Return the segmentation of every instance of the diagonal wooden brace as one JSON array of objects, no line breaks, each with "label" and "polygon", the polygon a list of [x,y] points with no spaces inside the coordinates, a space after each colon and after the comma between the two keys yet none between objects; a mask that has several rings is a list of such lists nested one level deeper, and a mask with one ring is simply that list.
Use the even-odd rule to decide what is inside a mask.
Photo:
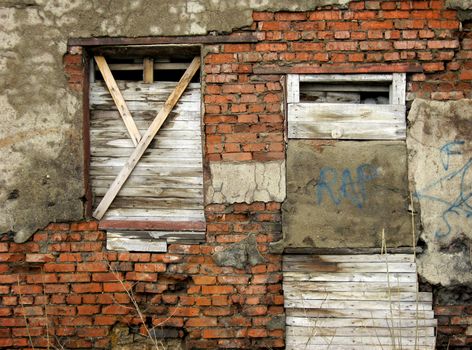
[{"label": "diagonal wooden brace", "polygon": [[123,97],[120,91],[109,67],[104,57],[102,56],[95,56],[94,58],[107,86],[110,93],[123,120],[134,145],[136,147],[141,138],[141,135],[134,121]]},{"label": "diagonal wooden brace", "polygon": [[158,131],[176,104],[200,66],[200,57],[195,57],[185,72],[175,88],[168,98],[163,107],[156,116],[129,158],[97,207],[93,214],[94,217],[100,220],[104,215],[118,193],[142,156]]}]

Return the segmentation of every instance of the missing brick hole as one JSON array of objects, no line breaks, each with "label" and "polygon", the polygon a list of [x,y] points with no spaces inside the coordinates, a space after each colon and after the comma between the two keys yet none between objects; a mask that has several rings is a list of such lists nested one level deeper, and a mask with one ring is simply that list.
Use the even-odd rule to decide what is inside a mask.
[{"label": "missing brick hole", "polygon": [[459,305],[468,304],[472,303],[472,286],[460,285],[462,286],[441,287],[443,286],[433,286],[434,304],[437,305]]},{"label": "missing brick hole", "polygon": [[18,198],[19,196],[19,190],[17,189],[15,189],[9,193],[7,199],[9,200],[13,200]]}]

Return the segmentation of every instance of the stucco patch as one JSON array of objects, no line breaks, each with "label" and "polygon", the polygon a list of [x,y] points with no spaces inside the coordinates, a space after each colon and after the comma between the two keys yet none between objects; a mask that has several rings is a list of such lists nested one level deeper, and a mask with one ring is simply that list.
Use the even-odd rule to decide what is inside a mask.
[{"label": "stucco patch", "polygon": [[421,221],[423,229],[421,237],[427,244],[427,251],[419,257],[419,273],[431,283],[446,285],[457,283],[472,282],[472,268],[470,256],[472,233],[472,143],[470,139],[472,132],[472,100],[465,100],[454,102],[442,102],[419,100],[414,101],[408,117],[411,126],[408,134],[409,162],[410,177],[421,209]]},{"label": "stucco patch", "polygon": [[241,163],[215,162],[210,163],[211,180],[209,181],[206,196],[206,203],[224,203],[228,204],[245,202],[250,203],[257,201],[261,201],[265,202],[274,201],[280,202],[284,200],[285,196],[285,161],[273,161],[271,162],[245,162]]}]

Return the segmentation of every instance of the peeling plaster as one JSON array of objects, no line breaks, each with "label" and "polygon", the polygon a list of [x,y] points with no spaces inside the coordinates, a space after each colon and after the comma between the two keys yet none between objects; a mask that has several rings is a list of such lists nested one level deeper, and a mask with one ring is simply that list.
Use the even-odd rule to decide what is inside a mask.
[{"label": "peeling plaster", "polygon": [[408,117],[410,124],[407,142],[409,153],[409,176],[415,196],[420,204],[422,230],[420,238],[426,243],[426,251],[418,257],[418,267],[420,275],[430,283],[446,286],[457,284],[472,283],[472,264],[471,260],[472,238],[472,145],[470,137],[472,133],[472,100],[465,100],[450,102],[429,101],[417,99],[413,104]]}]

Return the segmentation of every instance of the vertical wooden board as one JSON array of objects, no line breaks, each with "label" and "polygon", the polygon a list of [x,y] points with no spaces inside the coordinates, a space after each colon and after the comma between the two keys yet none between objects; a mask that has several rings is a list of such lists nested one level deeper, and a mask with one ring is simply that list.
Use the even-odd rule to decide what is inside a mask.
[{"label": "vertical wooden board", "polygon": [[154,82],[154,60],[151,58],[144,58],[143,61],[143,79],[144,83],[149,84]]},{"label": "vertical wooden board", "polygon": [[394,73],[392,82],[391,86],[390,97],[390,102],[391,104],[400,105],[405,105],[406,93],[406,74],[404,73]]},{"label": "vertical wooden board", "polygon": [[299,75],[297,74],[288,74],[287,77],[287,83],[286,81],[287,89],[287,103],[298,103],[299,101],[299,94],[300,96],[299,87]]}]

